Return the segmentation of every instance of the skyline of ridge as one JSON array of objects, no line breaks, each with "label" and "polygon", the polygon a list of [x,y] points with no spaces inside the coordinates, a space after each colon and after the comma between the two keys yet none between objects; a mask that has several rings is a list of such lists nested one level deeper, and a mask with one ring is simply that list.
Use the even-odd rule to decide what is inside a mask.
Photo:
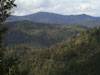
[{"label": "skyline of ridge", "polygon": [[100,16],[100,1],[98,0],[16,0],[17,8],[14,9],[15,12],[14,15],[26,15],[42,11],[51,12],[60,14],[69,15],[86,14],[93,16]]},{"label": "skyline of ridge", "polygon": [[40,12],[35,12],[30,14],[22,15],[11,14],[13,15],[11,16],[29,16],[30,15],[43,13],[54,14],[64,16],[76,16],[81,15],[94,17],[100,17],[100,16],[95,16],[83,13],[84,14],[69,14],[71,15],[57,13],[53,12],[49,12],[43,11],[38,11]]}]

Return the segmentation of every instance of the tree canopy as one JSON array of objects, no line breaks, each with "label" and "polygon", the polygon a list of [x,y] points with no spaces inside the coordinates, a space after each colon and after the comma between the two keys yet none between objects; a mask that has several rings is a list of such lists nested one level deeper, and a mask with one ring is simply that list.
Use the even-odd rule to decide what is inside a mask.
[{"label": "tree canopy", "polygon": [[0,0],[0,22],[2,22],[6,20],[10,15],[12,13],[11,9],[17,6],[16,5],[15,2],[14,4],[15,0]]}]

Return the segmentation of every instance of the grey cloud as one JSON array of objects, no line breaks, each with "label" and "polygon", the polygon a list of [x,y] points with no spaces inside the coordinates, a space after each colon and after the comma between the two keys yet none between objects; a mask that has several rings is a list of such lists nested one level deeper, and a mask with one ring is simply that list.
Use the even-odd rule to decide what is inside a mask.
[{"label": "grey cloud", "polygon": [[[41,11],[54,12],[61,14],[71,15],[72,14],[83,14],[83,13],[95,16],[100,16],[99,14],[100,12],[99,8],[100,8],[99,4],[99,0],[17,0],[16,2],[18,6],[19,7],[15,9],[15,14],[18,15],[24,15],[33,13]],[[20,13],[22,14],[17,14]]]}]

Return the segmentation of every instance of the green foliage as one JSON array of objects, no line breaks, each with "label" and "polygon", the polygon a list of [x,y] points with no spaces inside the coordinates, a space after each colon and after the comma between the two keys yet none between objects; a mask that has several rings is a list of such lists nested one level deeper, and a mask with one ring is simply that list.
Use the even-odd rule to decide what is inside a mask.
[{"label": "green foliage", "polygon": [[100,55],[100,37],[100,28],[92,28],[94,29],[87,30],[74,35],[66,40],[51,46],[49,48],[45,48],[30,46],[26,44],[22,45],[17,45],[8,51],[6,54],[14,56],[14,55],[19,56],[19,57],[21,61],[20,66],[20,70],[27,73],[27,75],[100,75],[99,68],[100,70],[100,59],[99,61]]},{"label": "green foliage", "polygon": [[14,4],[15,0],[0,0],[0,23],[6,20],[10,15],[12,13],[11,10],[13,7],[16,7],[16,4]]},{"label": "green foliage", "polygon": [[[67,40],[66,39],[74,34],[78,33],[78,32],[86,30],[87,28],[79,26],[71,26],[63,25],[51,24],[35,23],[28,21],[17,21],[19,22],[14,22],[6,23],[6,24],[9,28],[8,32],[5,34],[5,37],[8,37],[4,39],[4,43],[7,43],[9,45],[14,45],[12,46],[22,44],[24,44],[22,43],[26,44],[38,46],[49,46],[55,43],[60,42],[63,40]],[[13,36],[10,36],[11,35]]]},{"label": "green foliage", "polygon": [[6,50],[7,50],[5,46],[3,45],[2,44],[3,39],[3,35],[7,30],[7,28],[2,24],[1,23],[5,21],[8,17],[8,15],[9,17],[11,13],[11,9],[16,6],[14,3],[15,0],[0,0],[0,74],[3,75],[16,75],[18,70],[17,69],[17,60],[19,60],[13,57],[9,58],[5,57],[7,58],[4,58],[5,54],[4,55],[5,51]]}]

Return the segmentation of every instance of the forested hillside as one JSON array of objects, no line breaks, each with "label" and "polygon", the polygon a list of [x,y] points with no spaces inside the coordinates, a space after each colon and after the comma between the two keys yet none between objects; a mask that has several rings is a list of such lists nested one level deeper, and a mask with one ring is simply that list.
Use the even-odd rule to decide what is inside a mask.
[{"label": "forested hillside", "polygon": [[14,56],[18,56],[20,58],[21,62],[19,66],[20,67],[20,71],[23,72],[23,75],[25,74],[26,75],[100,75],[100,70],[99,72],[100,66],[100,59],[99,61],[100,55],[100,28],[96,28],[95,26],[95,28],[80,32],[80,33],[74,35],[66,40],[51,46],[52,47],[46,48],[38,48],[26,45],[22,45],[16,46],[12,48],[10,48],[6,54]]},{"label": "forested hillside", "polygon": [[22,44],[26,44],[34,46],[49,46],[53,44],[61,41],[66,39],[74,34],[81,32],[79,31],[83,31],[87,29],[88,29],[88,28],[81,26],[74,26],[62,25],[52,24],[36,23],[29,21],[19,21],[15,22],[10,22],[5,24],[8,28],[8,30],[6,34],[4,35],[5,37],[4,43],[8,45],[14,45],[12,46]]},{"label": "forested hillside", "polygon": [[[0,0],[0,75],[100,75],[100,23],[100,18],[98,13],[99,6],[99,2],[97,1],[84,1],[76,0],[78,1],[72,0],[73,1],[60,0],[56,1],[56,0],[27,0]],[[33,12],[41,11],[41,10],[46,11],[51,11],[66,14],[77,14],[79,15],[62,15],[54,13],[44,12],[40,12],[36,13]],[[14,10],[16,15],[23,15],[25,16],[11,16],[14,12]],[[25,15],[31,13],[32,13],[32,12],[35,14]],[[89,16],[91,15],[98,16],[98,17]],[[18,8],[14,9],[16,8],[18,4]],[[94,6],[90,6],[94,4]],[[86,15],[86,14],[90,14],[90,15]]]}]

